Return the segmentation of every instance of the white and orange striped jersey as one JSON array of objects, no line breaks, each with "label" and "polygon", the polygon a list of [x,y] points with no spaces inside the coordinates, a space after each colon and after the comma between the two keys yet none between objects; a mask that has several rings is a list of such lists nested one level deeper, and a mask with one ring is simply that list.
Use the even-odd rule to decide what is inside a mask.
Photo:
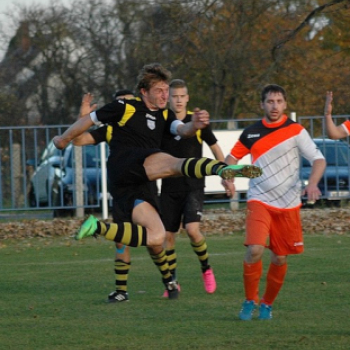
[{"label": "white and orange striped jersey", "polygon": [[317,159],[324,159],[323,155],[317,147],[306,130],[300,124],[293,121],[284,115],[278,123],[269,124],[262,120],[250,126],[243,131],[239,139],[230,152],[231,156],[238,160],[242,159],[246,154],[251,154],[252,159],[252,163],[262,168],[263,172],[262,176],[249,180],[248,201],[259,201],[269,206],[282,209],[291,209],[301,206],[301,184],[299,173],[301,162],[301,156],[306,158],[312,164]]},{"label": "white and orange striped jersey", "polygon": [[345,122],[341,124],[349,136],[350,134],[350,121],[348,120],[346,121]]}]

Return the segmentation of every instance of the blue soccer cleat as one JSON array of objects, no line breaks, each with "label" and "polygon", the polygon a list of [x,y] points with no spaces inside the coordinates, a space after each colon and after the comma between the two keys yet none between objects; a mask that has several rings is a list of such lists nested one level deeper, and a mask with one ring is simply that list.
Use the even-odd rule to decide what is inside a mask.
[{"label": "blue soccer cleat", "polygon": [[239,318],[242,320],[246,321],[250,321],[252,319],[254,311],[256,310],[257,306],[254,300],[248,301],[249,300],[245,300],[242,305],[242,308],[239,314]]},{"label": "blue soccer cleat", "polygon": [[259,314],[258,319],[261,320],[268,320],[272,319],[272,307],[271,305],[267,305],[263,303],[261,303],[259,310]]}]

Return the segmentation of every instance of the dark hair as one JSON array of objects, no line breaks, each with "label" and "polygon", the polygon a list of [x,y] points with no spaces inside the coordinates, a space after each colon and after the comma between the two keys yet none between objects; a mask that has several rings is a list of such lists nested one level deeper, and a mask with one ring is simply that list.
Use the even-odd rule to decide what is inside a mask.
[{"label": "dark hair", "polygon": [[170,82],[169,87],[172,88],[187,88],[186,82],[184,80],[180,79],[174,79]]},{"label": "dark hair", "polygon": [[269,93],[281,93],[286,101],[287,99],[286,91],[280,86],[276,84],[271,84],[264,86],[264,87],[261,93],[261,102],[264,102],[266,98]]},{"label": "dark hair", "polygon": [[148,91],[154,84],[158,82],[163,81],[167,83],[170,81],[171,77],[171,73],[159,63],[152,63],[144,66],[140,71],[138,77],[138,82],[136,86],[136,89],[138,93],[143,88]]},{"label": "dark hair", "polygon": [[116,91],[116,92],[114,96],[115,99],[117,99],[117,97],[125,95],[134,95],[134,94],[131,90],[123,89],[121,90]]}]

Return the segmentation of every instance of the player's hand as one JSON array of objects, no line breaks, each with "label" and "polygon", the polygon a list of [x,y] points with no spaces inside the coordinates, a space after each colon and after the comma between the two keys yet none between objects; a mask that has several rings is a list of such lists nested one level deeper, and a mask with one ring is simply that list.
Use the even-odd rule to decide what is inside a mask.
[{"label": "player's hand", "polygon": [[235,187],[234,183],[234,179],[233,178],[231,179],[223,179],[222,178],[221,183],[225,189],[225,194],[226,192],[227,197],[232,198],[234,195],[236,190]]},{"label": "player's hand", "polygon": [[307,195],[307,202],[310,204],[314,204],[320,197],[322,193],[316,185],[308,184],[302,192],[302,196]]},{"label": "player's hand", "polygon": [[194,113],[192,117],[192,121],[196,129],[202,129],[206,127],[210,124],[210,118],[209,113],[205,110],[200,110],[199,108],[195,108],[194,111]]},{"label": "player's hand", "polygon": [[83,95],[82,102],[81,102],[79,118],[86,115],[87,114],[89,114],[97,108],[97,104],[92,104],[93,99],[93,95],[91,93],[87,93]]},{"label": "player's hand", "polygon": [[62,150],[67,146],[63,139],[62,140],[61,136],[56,136],[53,138],[53,142],[56,148],[60,150]]},{"label": "player's hand", "polygon": [[326,94],[325,105],[324,110],[324,114],[325,116],[330,115],[332,114],[332,110],[333,92],[331,91],[327,91]]}]

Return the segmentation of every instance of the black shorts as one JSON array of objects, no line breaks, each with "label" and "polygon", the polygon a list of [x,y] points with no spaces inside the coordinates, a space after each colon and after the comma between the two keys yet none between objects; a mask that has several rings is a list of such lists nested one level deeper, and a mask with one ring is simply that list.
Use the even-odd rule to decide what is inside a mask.
[{"label": "black shorts", "polygon": [[143,165],[146,158],[154,153],[163,152],[159,149],[153,149],[131,148],[124,148],[114,152],[110,155],[108,159],[107,166],[108,180],[112,191],[116,187],[123,185],[132,185],[144,183],[149,181],[147,176]]},{"label": "black shorts", "polygon": [[182,222],[184,226],[189,223],[194,222],[200,222],[202,217],[203,206],[204,198],[204,189],[197,189],[195,190],[186,192],[170,193],[161,193],[160,200],[160,205],[162,209],[162,220],[165,227],[167,231],[174,232],[178,231]]},{"label": "black shorts", "polygon": [[138,185],[121,186],[114,192],[112,214],[114,223],[120,221],[127,222],[132,222],[132,212],[135,205],[135,200],[141,200],[147,202],[153,206],[158,212],[161,215],[158,196],[157,191],[157,186],[156,181],[152,181]]},{"label": "black shorts", "polygon": [[135,200],[142,200],[150,203],[160,214],[157,192],[157,186],[155,181],[149,181],[144,168],[143,163],[147,157],[155,153],[162,152],[158,149],[125,148],[116,152],[108,158],[107,170],[108,174],[108,189],[113,198],[113,221],[131,221],[132,213],[135,204]]}]

